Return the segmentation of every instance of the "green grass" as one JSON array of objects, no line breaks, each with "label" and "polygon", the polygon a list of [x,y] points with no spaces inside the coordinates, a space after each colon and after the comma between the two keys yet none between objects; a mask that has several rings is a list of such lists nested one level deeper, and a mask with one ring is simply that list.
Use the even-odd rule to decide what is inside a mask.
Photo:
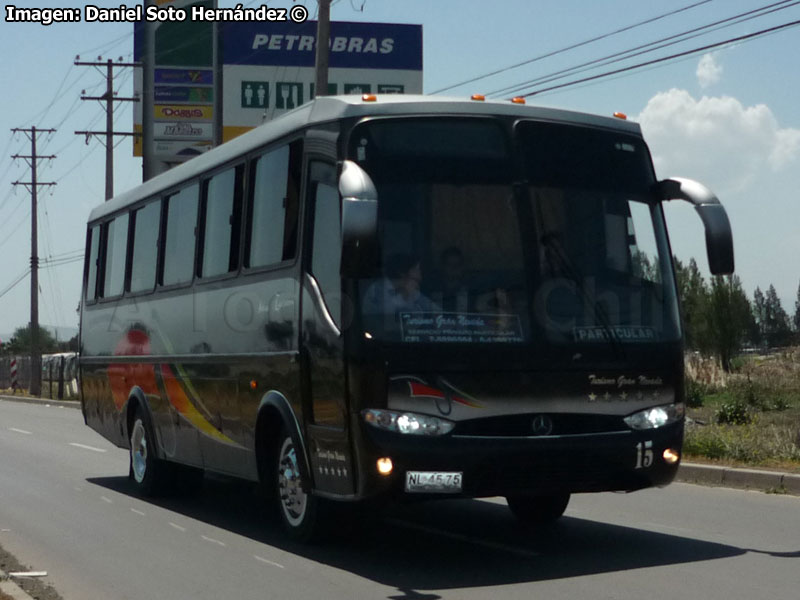
[{"label": "green grass", "polygon": [[800,473],[800,366],[795,355],[791,354],[786,357],[739,357],[735,362],[737,372],[730,376],[724,388],[714,389],[697,382],[687,382],[688,417],[692,420],[687,426],[683,452],[688,460],[700,460],[734,465],[779,468]]}]

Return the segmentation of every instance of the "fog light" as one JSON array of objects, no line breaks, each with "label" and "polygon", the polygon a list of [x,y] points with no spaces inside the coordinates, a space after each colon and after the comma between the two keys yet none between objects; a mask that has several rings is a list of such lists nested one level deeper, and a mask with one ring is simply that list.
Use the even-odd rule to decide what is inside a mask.
[{"label": "fog light", "polygon": [[391,474],[393,468],[393,464],[391,458],[386,457],[377,459],[377,468],[379,473],[385,476]]},{"label": "fog light", "polygon": [[663,454],[663,458],[666,463],[670,464],[674,464],[678,461],[680,457],[679,452],[668,448],[664,450]]}]

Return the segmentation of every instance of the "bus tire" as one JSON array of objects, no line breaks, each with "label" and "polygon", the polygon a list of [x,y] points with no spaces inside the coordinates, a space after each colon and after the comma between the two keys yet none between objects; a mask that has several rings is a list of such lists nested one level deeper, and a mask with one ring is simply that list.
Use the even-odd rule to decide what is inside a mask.
[{"label": "bus tire", "polygon": [[144,416],[143,409],[136,407],[130,429],[129,450],[129,477],[133,482],[140,494],[147,496],[153,496],[161,494],[166,490],[168,465],[163,461],[157,458],[155,440],[153,433],[148,421]]},{"label": "bus tire", "polygon": [[570,493],[557,494],[540,496],[520,495],[508,496],[506,500],[511,511],[517,519],[526,524],[533,525],[542,525],[552,523],[559,519],[565,511],[570,499]]},{"label": "bus tire", "polygon": [[292,539],[304,542],[310,541],[316,537],[319,532],[318,518],[320,507],[320,499],[308,492],[303,490],[302,474],[299,463],[298,450],[292,437],[288,430],[284,427],[277,439],[276,451],[273,455],[272,487],[280,520],[284,529]]}]

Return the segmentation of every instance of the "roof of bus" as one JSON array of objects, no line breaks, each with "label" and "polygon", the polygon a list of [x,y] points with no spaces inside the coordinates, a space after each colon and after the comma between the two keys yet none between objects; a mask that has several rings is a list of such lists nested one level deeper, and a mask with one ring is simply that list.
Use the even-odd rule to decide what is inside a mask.
[{"label": "roof of bus", "polygon": [[617,118],[600,116],[566,110],[516,104],[506,101],[479,101],[461,98],[417,95],[386,94],[376,96],[376,101],[366,101],[358,95],[319,97],[216,148],[198,156],[94,208],[89,217],[89,222],[94,222],[127,206],[171,188],[208,170],[289,134],[306,126],[346,118],[389,115],[498,115],[617,129],[630,134],[640,135],[640,126],[636,123]]}]

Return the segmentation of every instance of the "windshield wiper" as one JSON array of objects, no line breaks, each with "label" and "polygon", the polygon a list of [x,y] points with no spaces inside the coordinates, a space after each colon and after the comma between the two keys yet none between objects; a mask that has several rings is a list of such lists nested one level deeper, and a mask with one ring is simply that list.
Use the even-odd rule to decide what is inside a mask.
[{"label": "windshield wiper", "polygon": [[548,252],[547,256],[548,262],[551,257],[555,257],[559,271],[575,284],[579,291],[585,305],[592,307],[595,318],[595,322],[599,324],[605,334],[604,336],[614,350],[617,356],[625,356],[624,348],[613,331],[608,314],[603,306],[598,302],[594,302],[587,291],[579,274],[575,269],[571,262],[564,254],[554,234],[550,233],[540,236],[540,242]]}]

